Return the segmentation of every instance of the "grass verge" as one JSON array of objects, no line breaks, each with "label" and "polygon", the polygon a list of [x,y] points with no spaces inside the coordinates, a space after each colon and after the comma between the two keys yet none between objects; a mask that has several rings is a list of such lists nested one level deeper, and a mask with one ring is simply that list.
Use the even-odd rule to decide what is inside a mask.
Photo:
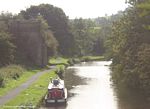
[{"label": "grass verge", "polygon": [[68,59],[60,57],[56,58],[52,58],[49,60],[49,64],[52,65],[62,65],[60,64],[64,65],[68,65]]},{"label": "grass verge", "polygon": [[17,79],[12,79],[8,78],[4,81],[7,81],[5,82],[5,86],[0,88],[0,96],[2,96],[6,94],[12,89],[16,88],[17,87],[21,84],[28,80],[31,76],[35,74],[39,71],[41,70],[29,70],[31,71],[26,71],[16,80]]},{"label": "grass verge", "polygon": [[83,58],[82,56],[80,60],[83,61],[87,61],[85,62],[90,61],[100,61],[105,60],[104,56],[84,56]]},{"label": "grass verge", "polygon": [[29,107],[32,108],[34,108],[41,104],[41,101],[42,99],[45,95],[47,91],[47,87],[49,83],[51,77],[53,78],[57,76],[55,72],[55,70],[54,70],[50,72],[48,72],[44,74],[35,82],[28,88],[22,92],[15,98],[4,105],[5,106],[1,107],[6,109],[9,105],[10,108],[10,106],[14,107],[12,106],[17,106],[24,107],[25,109]]}]

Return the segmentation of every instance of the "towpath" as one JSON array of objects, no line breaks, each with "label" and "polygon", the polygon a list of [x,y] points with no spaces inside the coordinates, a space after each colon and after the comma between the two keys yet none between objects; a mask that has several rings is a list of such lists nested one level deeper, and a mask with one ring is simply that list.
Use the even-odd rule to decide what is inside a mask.
[{"label": "towpath", "polygon": [[50,66],[50,69],[39,72],[34,75],[27,80],[27,81],[16,88],[11,90],[5,95],[0,97],[0,106],[1,106],[8,102],[8,101],[13,99],[14,98],[20,93],[24,90],[26,89],[33,83],[42,75],[48,72],[49,72],[55,68],[53,65],[51,68]]}]

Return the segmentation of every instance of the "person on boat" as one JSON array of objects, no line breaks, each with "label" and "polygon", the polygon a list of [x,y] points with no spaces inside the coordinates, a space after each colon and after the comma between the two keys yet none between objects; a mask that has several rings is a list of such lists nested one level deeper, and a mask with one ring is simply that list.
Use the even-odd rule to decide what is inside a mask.
[{"label": "person on boat", "polygon": [[56,80],[53,80],[53,84],[56,86],[60,83],[58,79],[54,79]]}]

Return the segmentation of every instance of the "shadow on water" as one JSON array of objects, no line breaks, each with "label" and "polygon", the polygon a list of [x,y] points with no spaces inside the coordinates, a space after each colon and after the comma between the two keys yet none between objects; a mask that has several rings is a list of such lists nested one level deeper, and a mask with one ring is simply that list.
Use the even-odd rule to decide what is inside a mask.
[{"label": "shadow on water", "polygon": [[87,83],[85,81],[86,79],[79,76],[75,74],[77,71],[78,70],[74,68],[70,68],[66,70],[65,77],[65,84],[68,90],[72,89],[74,87],[79,85],[83,85]]},{"label": "shadow on water", "polygon": [[44,104],[40,109],[66,109],[67,105],[68,104],[60,103],[52,103],[54,104],[49,104],[45,106]]},{"label": "shadow on water", "polygon": [[138,92],[137,90],[130,90],[126,88],[119,88],[118,92],[117,90],[118,104],[118,109],[150,109],[150,103],[146,98],[142,92]]}]

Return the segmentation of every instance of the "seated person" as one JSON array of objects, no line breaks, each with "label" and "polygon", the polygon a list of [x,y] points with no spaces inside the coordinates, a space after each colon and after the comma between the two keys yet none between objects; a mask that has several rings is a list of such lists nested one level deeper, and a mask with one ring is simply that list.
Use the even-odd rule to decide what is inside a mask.
[{"label": "seated person", "polygon": [[53,83],[56,87],[59,83],[59,80],[55,79],[54,81],[53,79]]}]

